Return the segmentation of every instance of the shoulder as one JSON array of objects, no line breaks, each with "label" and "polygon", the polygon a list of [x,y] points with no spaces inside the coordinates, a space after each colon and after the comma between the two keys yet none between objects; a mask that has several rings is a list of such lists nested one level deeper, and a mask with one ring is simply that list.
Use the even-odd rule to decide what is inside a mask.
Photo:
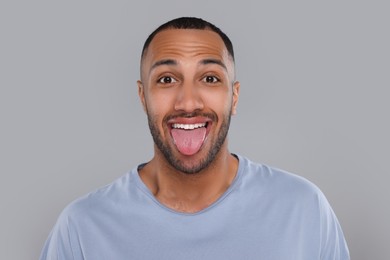
[{"label": "shoulder", "polygon": [[[342,230],[335,214],[325,196],[317,186],[308,180],[293,173],[263,164],[253,162],[246,158],[239,156],[240,161],[241,179],[240,193],[251,200],[252,212],[259,212],[259,216],[269,215],[271,220],[280,219],[283,221],[277,225],[284,227],[291,224],[301,232],[306,232],[308,238],[312,241],[317,241],[320,248],[321,259],[349,259],[349,254],[347,246]],[[286,218],[278,218],[283,215]]]},{"label": "shoulder", "polygon": [[326,226],[331,222],[337,223],[336,217],[328,201],[322,191],[314,184],[308,180],[302,177],[287,171],[266,165],[253,162],[244,157],[240,157],[243,163],[242,172],[241,190],[242,196],[251,198],[254,204],[259,205],[266,205],[266,210],[276,215],[287,215],[294,216],[299,221],[305,218],[305,223],[311,222],[313,227],[320,228],[326,230]]},{"label": "shoulder", "polygon": [[133,170],[122,176],[111,183],[104,186],[96,189],[80,197],[73,201],[65,207],[60,216],[60,219],[69,221],[69,219],[72,220],[80,218],[84,218],[95,214],[102,211],[110,210],[126,200],[132,197],[132,193],[134,193],[134,169]]},{"label": "shoulder", "polygon": [[132,171],[124,175],[113,182],[103,187],[97,189],[75,200],[65,207],[59,216],[46,242],[41,254],[41,259],[81,259],[83,254],[82,245],[79,240],[84,239],[83,243],[88,243],[93,240],[102,232],[107,232],[107,230],[111,230],[113,225],[116,224],[122,215],[124,209],[134,207],[128,207],[136,201],[138,189],[135,184],[137,170],[133,169]]},{"label": "shoulder", "polygon": [[313,183],[305,178],[291,172],[264,164],[254,162],[243,156],[238,156],[240,160],[240,165],[242,184],[245,189],[252,189],[259,193],[266,194],[270,197],[283,200],[297,201],[306,202],[310,201],[316,204],[321,204],[326,200],[320,189]]}]

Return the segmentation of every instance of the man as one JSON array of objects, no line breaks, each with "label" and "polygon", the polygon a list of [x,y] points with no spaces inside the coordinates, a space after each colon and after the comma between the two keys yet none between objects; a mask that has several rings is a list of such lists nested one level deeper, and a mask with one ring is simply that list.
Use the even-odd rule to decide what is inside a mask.
[{"label": "man", "polygon": [[229,153],[227,137],[231,116],[236,113],[240,84],[235,79],[234,55],[231,41],[220,29],[202,19],[185,17],[173,20],[157,28],[145,42],[141,59],[141,79],[138,83],[139,96],[147,116],[154,143],[154,156],[149,162],[140,165],[118,180],[70,204],[63,212],[48,239],[42,252],[41,259],[231,259],[276,259],[323,260],[349,259],[349,254],[339,223],[323,194],[310,182],[287,172],[251,162],[246,157]]}]

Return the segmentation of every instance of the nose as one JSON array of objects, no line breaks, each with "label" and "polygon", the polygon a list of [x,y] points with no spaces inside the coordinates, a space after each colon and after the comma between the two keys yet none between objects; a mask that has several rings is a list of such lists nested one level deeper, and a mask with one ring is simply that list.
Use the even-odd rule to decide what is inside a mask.
[{"label": "nose", "polygon": [[185,83],[178,88],[178,91],[175,102],[175,110],[179,111],[183,111],[189,113],[193,112],[197,110],[201,110],[204,108],[204,104],[201,95],[199,87],[192,83]]}]

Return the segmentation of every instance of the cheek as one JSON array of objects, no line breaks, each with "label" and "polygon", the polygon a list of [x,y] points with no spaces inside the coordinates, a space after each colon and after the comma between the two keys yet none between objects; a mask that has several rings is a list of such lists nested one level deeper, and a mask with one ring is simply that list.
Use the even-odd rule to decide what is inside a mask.
[{"label": "cheek", "polygon": [[157,118],[163,117],[170,111],[172,110],[173,99],[173,95],[168,93],[160,92],[162,93],[156,93],[150,92],[152,93],[148,93],[148,95],[145,100],[148,113],[154,117],[159,117]]},{"label": "cheek", "polygon": [[232,96],[230,92],[228,91],[221,90],[219,91],[209,91],[203,95],[203,100],[204,102],[206,107],[208,107],[214,111],[218,114],[222,113],[226,113],[226,111],[230,109],[232,101]]}]

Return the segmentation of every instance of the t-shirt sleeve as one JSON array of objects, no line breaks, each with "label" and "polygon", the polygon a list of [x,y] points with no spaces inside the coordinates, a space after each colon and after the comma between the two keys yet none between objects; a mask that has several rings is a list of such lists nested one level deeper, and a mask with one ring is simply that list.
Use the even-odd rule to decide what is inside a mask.
[{"label": "t-shirt sleeve", "polygon": [[343,234],[341,227],[335,214],[328,202],[324,196],[320,196],[319,202],[320,210],[320,218],[321,224],[320,228],[321,236],[321,245],[320,260],[349,260],[350,258],[349,252],[346,241]]},{"label": "t-shirt sleeve", "polygon": [[69,224],[69,220],[67,216],[61,215],[57,221],[56,225],[55,225],[46,241],[41,253],[40,260],[74,260],[80,258],[75,257],[71,242],[71,233]]}]

